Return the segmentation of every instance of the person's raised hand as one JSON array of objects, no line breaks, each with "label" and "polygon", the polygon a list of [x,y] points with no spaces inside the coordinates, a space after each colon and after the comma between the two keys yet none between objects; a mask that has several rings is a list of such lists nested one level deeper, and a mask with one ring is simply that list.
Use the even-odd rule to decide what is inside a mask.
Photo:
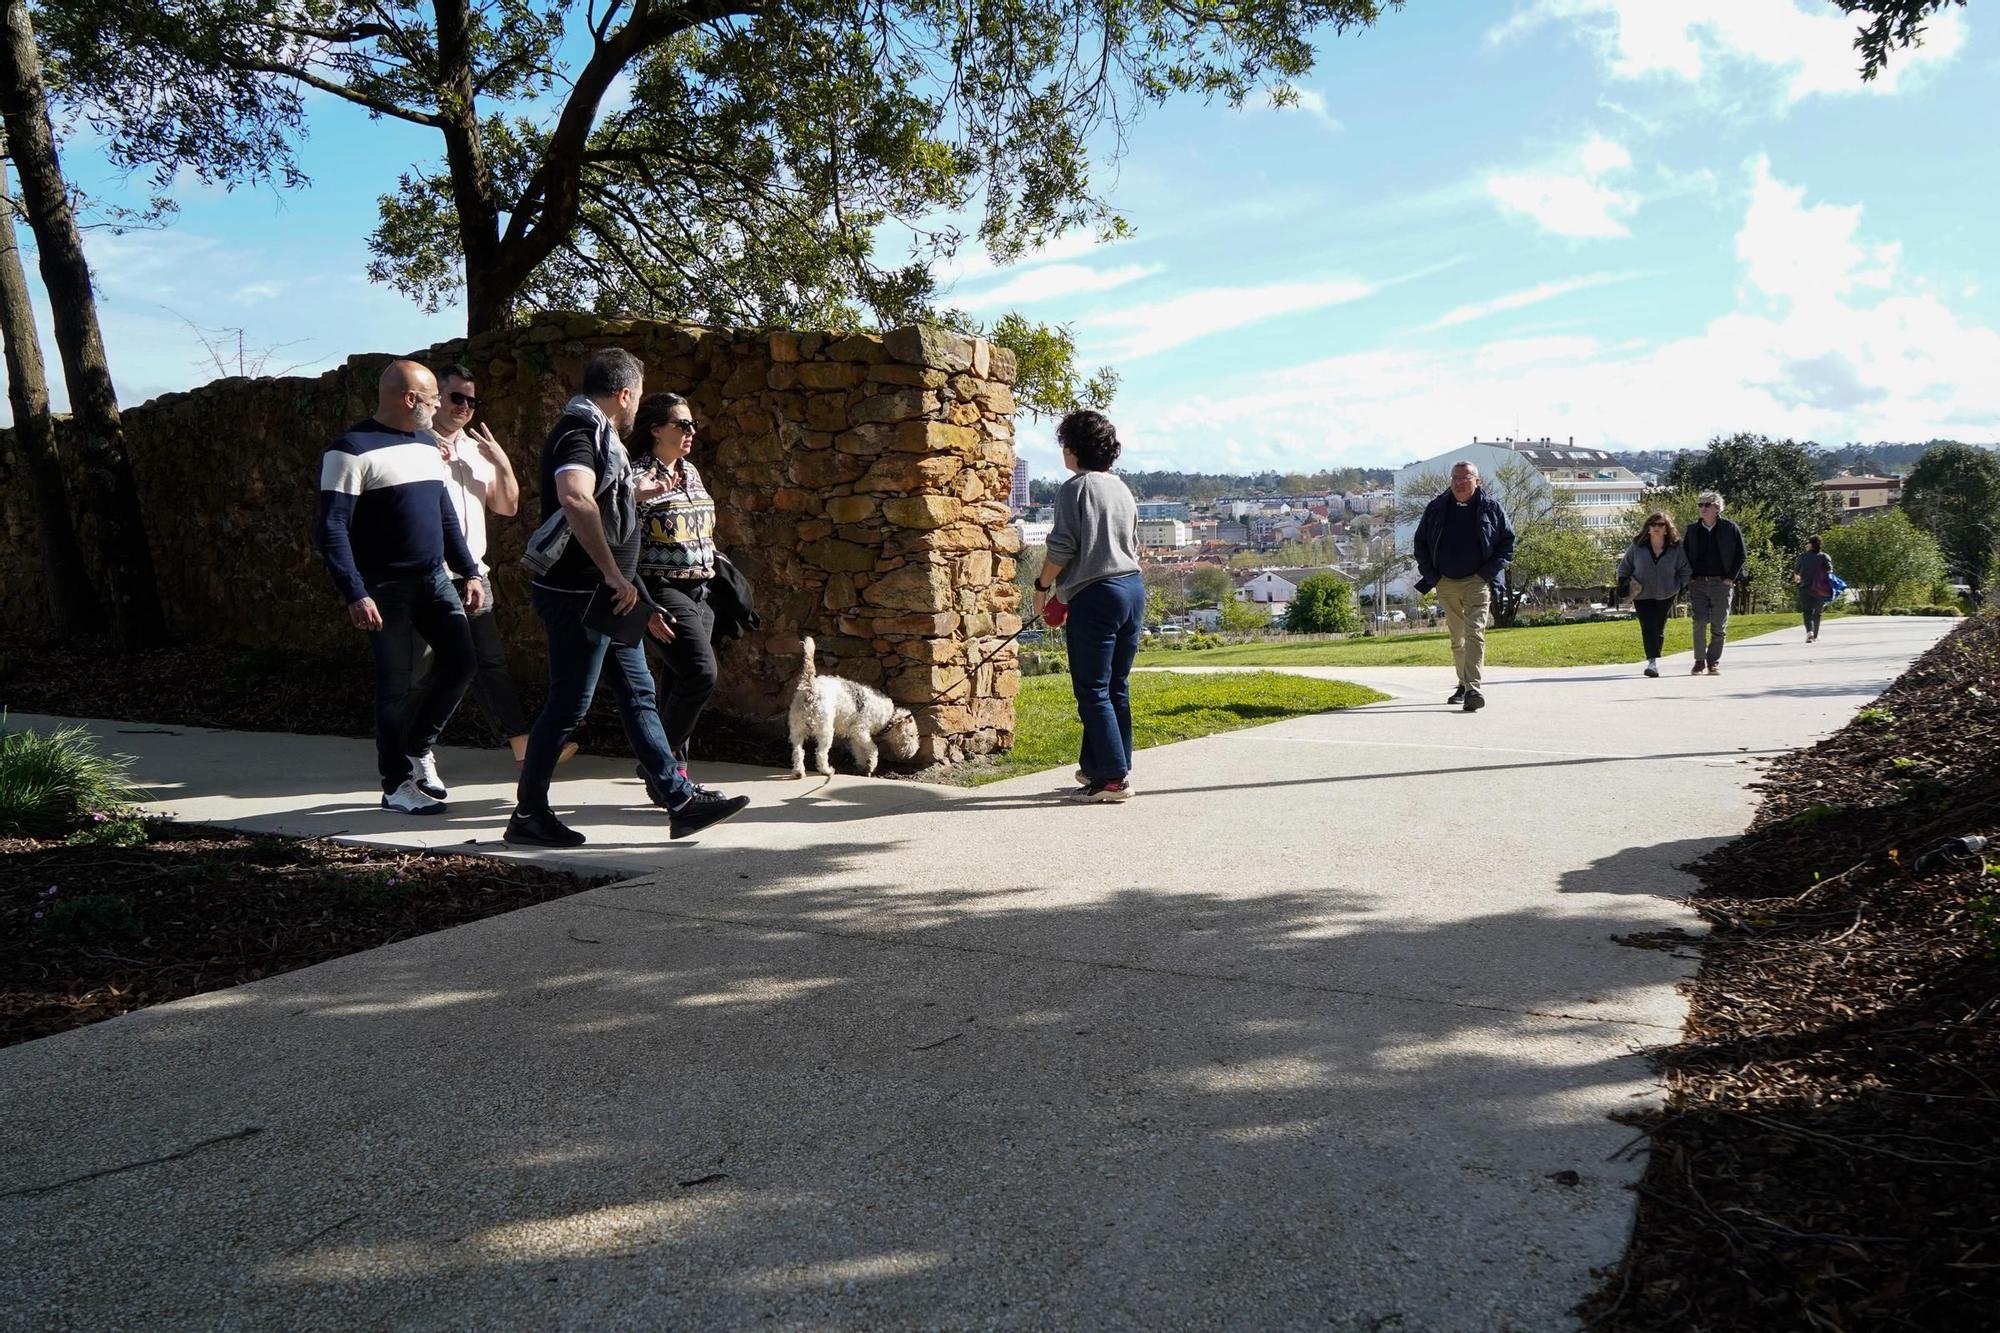
[{"label": "person's raised hand", "polygon": [[467,428],[465,434],[489,460],[497,462],[504,458],[504,451],[498,441],[484,424],[473,424]]},{"label": "person's raised hand", "polygon": [[376,604],[371,597],[364,597],[348,605],[351,622],[356,628],[368,631],[381,631],[384,623]]}]

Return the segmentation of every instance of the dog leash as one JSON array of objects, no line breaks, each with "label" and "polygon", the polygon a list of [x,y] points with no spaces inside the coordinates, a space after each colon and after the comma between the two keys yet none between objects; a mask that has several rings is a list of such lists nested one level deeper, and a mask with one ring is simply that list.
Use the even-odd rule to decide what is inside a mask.
[{"label": "dog leash", "polygon": [[969,688],[978,670],[992,663],[1009,644],[1014,642],[1024,632],[1042,621],[1042,613],[1038,610],[1031,613],[1018,629],[1001,640],[984,659],[966,668],[964,679],[948,686],[937,694],[923,706],[930,707],[947,701],[947,696],[962,685]]}]

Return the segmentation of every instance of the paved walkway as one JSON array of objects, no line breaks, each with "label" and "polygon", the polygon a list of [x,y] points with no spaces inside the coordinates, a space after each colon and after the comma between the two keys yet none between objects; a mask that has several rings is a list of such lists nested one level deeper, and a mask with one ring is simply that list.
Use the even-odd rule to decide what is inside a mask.
[{"label": "paved walkway", "polygon": [[[1690,679],[1682,656],[1655,682],[1626,668],[1495,672],[1483,714],[1443,710],[1448,671],[1340,671],[1392,691],[1390,703],[1145,751],[1130,806],[1066,807],[1049,773],[970,791],[840,778],[825,786],[747,772],[705,775],[754,796],[753,810],[700,838],[672,844],[620,765],[584,759],[562,771],[592,858],[649,872],[612,887],[0,1052],[0,1328],[1167,1326],[1555,1330],[1623,1245],[1632,1214],[1630,1132],[1605,1118],[1655,1095],[1640,1050],[1677,1037],[1683,956],[1613,945],[1611,935],[1692,925],[1676,866],[1743,828],[1758,760],[1835,729],[1949,625],[1921,619],[1841,619],[1811,648],[1793,631],[1732,646],[1719,679]],[[443,826],[374,810],[367,743],[103,724],[176,815],[490,850],[512,778],[503,755],[445,754],[455,807]]]}]

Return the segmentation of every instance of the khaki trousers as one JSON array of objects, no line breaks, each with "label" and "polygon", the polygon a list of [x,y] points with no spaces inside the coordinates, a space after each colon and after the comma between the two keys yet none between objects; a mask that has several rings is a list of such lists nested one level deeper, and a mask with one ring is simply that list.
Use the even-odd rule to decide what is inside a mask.
[{"label": "khaki trousers", "polygon": [[1478,689],[1482,683],[1486,628],[1491,618],[1491,588],[1483,577],[1475,575],[1464,578],[1443,578],[1437,585],[1437,601],[1443,608],[1459,683],[1469,688]]}]

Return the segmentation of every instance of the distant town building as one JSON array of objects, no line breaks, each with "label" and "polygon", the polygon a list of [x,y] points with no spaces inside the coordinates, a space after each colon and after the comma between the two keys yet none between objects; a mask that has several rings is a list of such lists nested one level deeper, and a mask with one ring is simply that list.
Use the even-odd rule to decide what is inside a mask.
[{"label": "distant town building", "polygon": [[1837,476],[1818,483],[1818,489],[1835,497],[1839,507],[1839,518],[1844,522],[1854,518],[1878,515],[1886,512],[1900,502],[1903,479],[1899,477],[1869,476]]},{"label": "distant town building", "polygon": [[1017,458],[1013,468],[1009,504],[1011,508],[1017,511],[1026,509],[1031,503],[1031,495],[1029,465],[1027,458]]},{"label": "distant town building", "polygon": [[1189,524],[1182,519],[1170,517],[1147,517],[1142,512],[1137,524],[1139,545],[1143,548],[1180,550],[1190,547],[1194,544]]},{"label": "distant town building", "polygon": [[1020,519],[1015,525],[1020,529],[1023,547],[1045,545],[1053,528],[1053,520]]},{"label": "distant town building", "polygon": [[1641,503],[1645,487],[1638,475],[1601,450],[1575,448],[1573,438],[1567,446],[1548,441],[1510,442],[1515,453],[1532,464],[1550,484],[1574,497],[1577,513],[1584,527],[1594,532],[1625,527],[1629,520],[1629,511]]},{"label": "distant town building", "polygon": [[1182,501],[1141,501],[1137,503],[1138,518],[1142,521],[1153,519],[1175,519],[1187,521],[1191,516],[1189,503]]}]

